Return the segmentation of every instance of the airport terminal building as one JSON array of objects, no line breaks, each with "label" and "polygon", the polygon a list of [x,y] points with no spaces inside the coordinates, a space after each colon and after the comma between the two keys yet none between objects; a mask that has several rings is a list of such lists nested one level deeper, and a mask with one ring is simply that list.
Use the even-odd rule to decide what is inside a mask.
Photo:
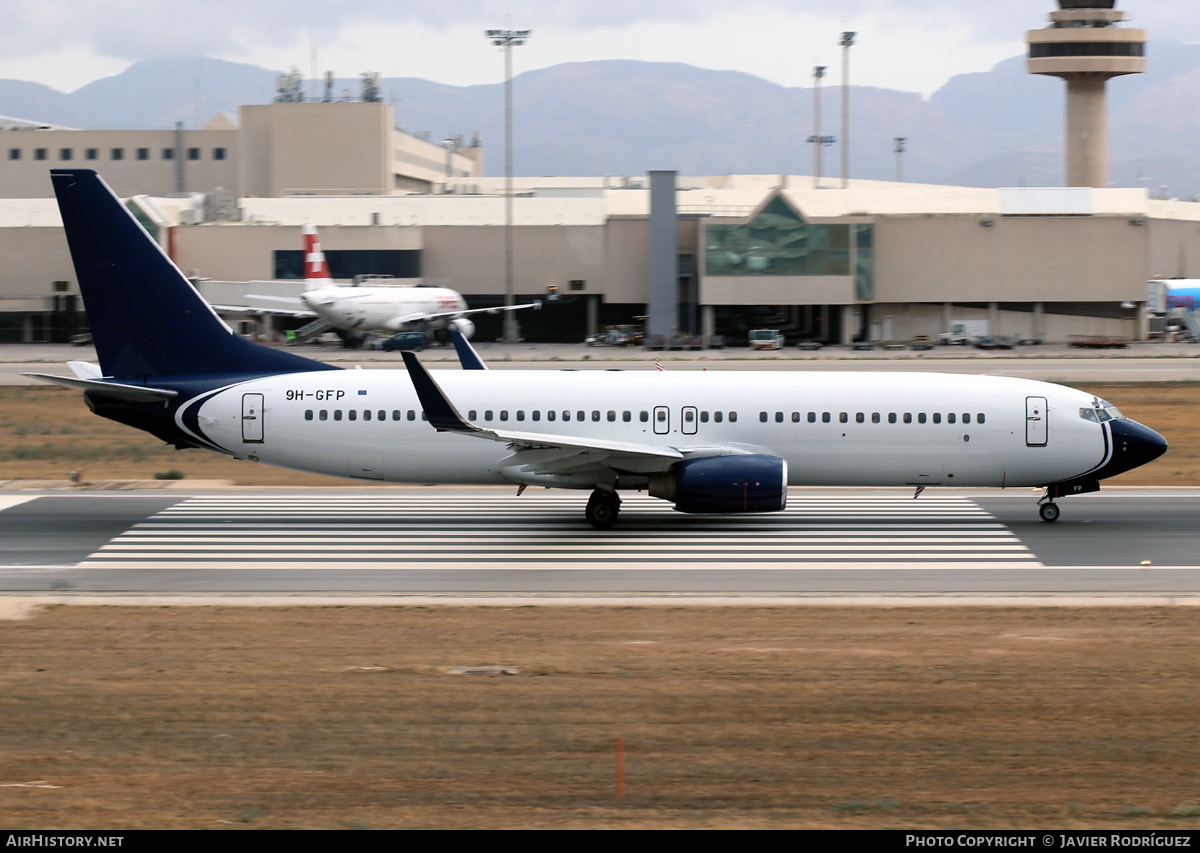
[{"label": "airport terminal building", "polygon": [[[635,177],[516,177],[513,182],[514,287],[519,301],[560,295],[541,311],[519,314],[526,340],[576,342],[602,325],[648,316],[652,333],[737,336],[749,328],[778,328],[792,341],[909,340],[918,335],[935,337],[956,322],[986,320],[990,334],[1057,342],[1079,333],[1145,338],[1148,278],[1200,278],[1200,203],[1151,199],[1145,190],[1078,187],[991,189],[852,180],[819,187],[810,175],[681,176],[657,172]],[[104,176],[166,251],[214,303],[235,303],[239,294],[297,295],[302,289],[301,226],[315,223],[336,279],[390,274],[400,286],[423,283],[454,288],[475,308],[502,304],[505,292],[505,179],[482,176],[482,145],[437,145],[397,130],[390,105],[362,102],[310,102],[244,107],[239,126],[222,118],[197,131],[0,130],[0,341],[59,341],[86,324],[48,175],[51,168],[93,168]],[[247,313],[229,318],[245,331],[277,336],[290,321]],[[674,282],[651,284],[653,259],[674,261]],[[500,320],[485,314],[477,336],[498,337]],[[674,231],[651,228],[651,221],[674,221]]]}]

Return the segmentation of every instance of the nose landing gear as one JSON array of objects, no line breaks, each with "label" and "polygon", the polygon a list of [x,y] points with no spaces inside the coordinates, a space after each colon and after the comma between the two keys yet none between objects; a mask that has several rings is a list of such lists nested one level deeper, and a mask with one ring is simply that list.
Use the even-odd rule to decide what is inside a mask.
[{"label": "nose landing gear", "polygon": [[1061,510],[1047,495],[1039,503],[1039,514],[1042,520],[1046,522],[1053,522],[1058,520]]}]

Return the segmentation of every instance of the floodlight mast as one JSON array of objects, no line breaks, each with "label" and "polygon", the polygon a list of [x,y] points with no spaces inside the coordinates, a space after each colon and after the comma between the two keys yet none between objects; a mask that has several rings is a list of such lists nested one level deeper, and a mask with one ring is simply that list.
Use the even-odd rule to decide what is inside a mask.
[{"label": "floodlight mast", "polygon": [[[522,45],[531,35],[531,30],[492,29],[485,31],[485,35],[494,45],[502,48],[505,55],[505,264],[505,306],[516,305],[514,285],[513,247],[512,136],[512,71],[511,48],[515,45]],[[518,336],[515,311],[509,310],[504,312],[503,327],[503,338],[505,342],[517,342]]]},{"label": "floodlight mast", "polygon": [[842,102],[842,126],[841,130],[842,142],[842,189],[848,188],[849,150],[849,48],[854,45],[856,33],[851,31],[846,31],[841,34],[840,45],[843,49]]},{"label": "floodlight mast", "polygon": [[825,76],[826,66],[814,66],[813,72],[814,84],[814,132],[808,141],[814,144],[813,185],[814,189],[820,188],[822,153],[822,137],[820,131],[821,112],[820,99],[820,91],[821,79]]}]

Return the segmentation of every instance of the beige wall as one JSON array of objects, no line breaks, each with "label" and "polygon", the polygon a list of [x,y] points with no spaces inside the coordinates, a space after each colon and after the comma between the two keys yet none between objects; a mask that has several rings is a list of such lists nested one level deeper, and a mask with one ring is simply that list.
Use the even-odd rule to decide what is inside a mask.
[{"label": "beige wall", "polygon": [[648,299],[649,277],[649,248],[648,219],[644,217],[630,218],[614,218],[609,220],[605,230],[605,240],[606,278],[604,290],[604,301],[610,303],[645,303]]},{"label": "beige wall", "polygon": [[[42,198],[54,195],[48,172],[56,168],[83,168],[96,170],[120,197],[138,194],[164,196],[176,192],[175,160],[163,160],[163,149],[175,149],[174,130],[138,131],[0,130],[0,198]],[[238,192],[238,132],[234,130],[184,130],[184,184],[187,191],[210,192],[220,186],[227,192]],[[199,148],[199,160],[187,160],[189,148]],[[137,160],[138,148],[148,149],[148,160]],[[86,151],[92,148],[97,149],[97,160],[87,160]],[[122,160],[113,160],[112,149],[122,149]],[[225,160],[214,159],[216,149],[224,149]],[[45,149],[46,160],[36,160],[37,149]],[[62,149],[70,149],[71,159],[62,159]],[[20,151],[20,159],[10,159],[12,150]]]},{"label": "beige wall", "polygon": [[992,227],[983,227],[979,217],[899,217],[876,220],[874,234],[876,301],[1034,302],[1063,300],[1102,301],[1144,300],[1148,260],[1146,228],[1131,226],[1127,217],[994,217]]},{"label": "beige wall", "polygon": [[257,106],[245,106],[241,108],[242,142],[247,154],[246,164],[242,171],[243,192],[250,195],[275,197],[306,191],[383,192],[390,189],[391,181],[387,171],[390,160],[389,147],[393,110],[389,105],[378,103],[281,103]]},{"label": "beige wall", "polygon": [[842,305],[855,303],[854,278],[847,276],[705,276],[701,278],[700,303],[714,305]]},{"label": "beige wall", "polygon": [[4,258],[0,272],[0,297],[32,297],[53,295],[53,282],[60,279],[70,282],[68,293],[79,294],[76,276],[63,230],[59,227],[24,227],[0,229],[0,257]]},{"label": "beige wall", "polygon": [[[516,293],[543,294],[551,284],[565,292],[568,281],[579,279],[587,281],[585,293],[603,293],[605,274],[604,228],[569,225],[514,228],[514,287]],[[431,227],[423,229],[424,252],[422,257],[425,282],[473,294],[505,294],[505,228],[489,227]]]}]

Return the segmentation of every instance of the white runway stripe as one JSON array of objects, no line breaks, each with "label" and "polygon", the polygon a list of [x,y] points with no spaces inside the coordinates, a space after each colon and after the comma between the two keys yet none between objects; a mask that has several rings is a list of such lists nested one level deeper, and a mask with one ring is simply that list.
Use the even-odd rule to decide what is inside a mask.
[{"label": "white runway stripe", "polygon": [[624,497],[617,528],[606,531],[590,530],[582,518],[583,492],[516,498],[510,495],[367,497],[358,496],[302,497],[276,496],[192,497],[142,522],[93,553],[80,567],[108,568],[366,570],[581,571],[777,570],[967,568],[1038,568],[1042,565],[1007,528],[967,498],[792,496],[785,512],[734,516],[687,516],[675,512],[669,504],[640,495]]}]

